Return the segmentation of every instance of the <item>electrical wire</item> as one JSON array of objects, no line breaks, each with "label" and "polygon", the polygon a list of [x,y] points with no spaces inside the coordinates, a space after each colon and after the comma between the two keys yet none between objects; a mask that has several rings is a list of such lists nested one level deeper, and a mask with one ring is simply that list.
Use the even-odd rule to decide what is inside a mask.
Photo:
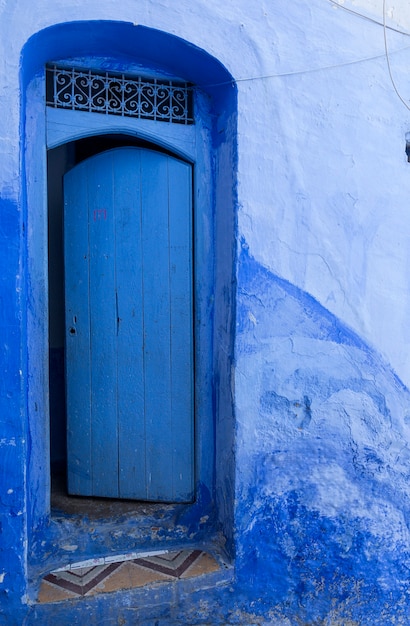
[{"label": "electrical wire", "polygon": [[384,47],[387,66],[390,80],[394,90],[397,96],[407,109],[410,110],[409,103],[403,98],[398,89],[392,73],[390,58],[390,54],[388,49],[387,36],[387,31],[388,29],[406,36],[410,36],[410,33],[399,29],[392,26],[388,26],[386,22],[386,0],[383,0],[383,21],[381,22],[340,4],[334,0],[327,0],[332,4],[346,11],[383,27]]},{"label": "electrical wire", "polygon": [[399,29],[392,26],[386,26],[385,21],[381,22],[371,17],[349,8],[344,6],[335,0],[327,0],[332,4],[337,7],[355,15],[361,18],[383,27],[384,29],[388,29],[401,34],[408,36],[410,36],[410,32],[404,31]]},{"label": "electrical wire", "polygon": [[398,89],[394,80],[391,68],[390,59],[387,42],[386,14],[386,9],[385,5],[387,0],[383,0],[383,26],[384,42],[386,62],[387,64],[389,76],[394,90],[396,94],[400,100],[409,111],[410,107],[407,101],[403,98]]},{"label": "electrical wire", "polygon": [[[309,74],[311,73],[336,69],[365,62],[386,58],[386,50],[381,54],[348,61],[338,64],[305,69],[275,74],[260,75],[248,77],[233,79],[229,81],[207,84],[200,84],[199,87],[205,88],[216,87],[243,82],[247,82],[292,76]],[[393,51],[396,53],[408,50],[410,49],[410,45]]]},{"label": "electrical wire", "polygon": [[[307,74],[322,71],[330,70],[348,66],[364,62],[385,58],[386,60],[390,79],[395,92],[404,105],[410,110],[410,107],[399,92],[395,83],[392,73],[390,61],[390,55],[387,43],[387,29],[409,37],[410,33],[393,27],[386,24],[386,19],[385,0],[383,0],[383,22],[379,21],[340,4],[334,0],[327,0],[333,5],[379,26],[383,27],[384,39],[384,54],[354,60],[332,65],[293,71],[275,74],[260,75],[235,79],[218,83],[198,85],[203,88],[216,87],[243,82],[247,82]],[[395,53],[408,50],[410,46],[406,46],[395,51]]]}]

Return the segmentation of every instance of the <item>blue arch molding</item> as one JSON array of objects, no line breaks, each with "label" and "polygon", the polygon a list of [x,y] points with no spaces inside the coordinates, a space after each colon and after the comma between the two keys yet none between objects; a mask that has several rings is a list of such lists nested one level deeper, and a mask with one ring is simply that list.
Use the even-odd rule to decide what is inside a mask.
[{"label": "blue arch molding", "polygon": [[225,99],[227,85],[231,94],[236,93],[235,80],[222,64],[208,53],[194,45],[173,35],[147,27],[125,22],[97,21],[81,21],[59,24],[49,27],[32,36],[22,50],[22,81],[23,93],[34,75],[43,69],[45,63],[49,60],[83,56],[94,56],[101,55],[115,58],[116,62],[135,60],[142,64],[147,63],[151,68],[181,77],[206,91],[213,99],[217,109],[221,97]]},{"label": "blue arch molding", "polygon": [[[145,27],[123,22],[92,21],[57,24],[38,32],[28,40],[21,53],[22,133],[31,122],[26,117],[28,88],[33,78],[42,76],[47,62],[72,58],[103,57],[106,70],[126,67],[130,63],[135,63],[155,72],[180,78],[191,83],[208,97],[210,106],[205,122],[210,131],[208,177],[214,186],[210,202],[209,219],[214,218],[213,239],[209,255],[202,249],[200,261],[213,280],[213,290],[204,297],[206,288],[202,288],[202,319],[195,320],[202,337],[218,332],[217,341],[210,341],[207,349],[211,355],[212,366],[204,373],[213,414],[215,438],[220,442],[208,457],[216,458],[213,480],[203,485],[198,478],[196,503],[174,510],[174,529],[167,537],[161,529],[153,539],[150,528],[157,523],[150,517],[137,527],[132,520],[122,521],[122,538],[111,543],[113,537],[108,528],[98,541],[88,536],[87,528],[69,523],[51,524],[47,508],[47,487],[44,482],[44,456],[38,442],[46,437],[46,430],[41,423],[43,410],[27,406],[29,438],[32,452],[26,457],[27,473],[28,528],[34,530],[28,535],[30,573],[34,583],[40,572],[54,568],[64,553],[57,547],[65,543],[77,543],[79,547],[76,555],[80,559],[110,551],[122,552],[128,548],[123,539],[128,533],[138,538],[138,546],[142,548],[160,546],[165,539],[180,543],[187,537],[202,539],[221,530],[229,547],[233,546],[233,509],[234,487],[233,444],[233,404],[230,387],[231,357],[233,353],[235,286],[234,278],[236,251],[236,87],[231,76],[221,63],[203,50],[175,36]],[[32,150],[25,134],[21,139],[25,150],[22,155],[22,183],[24,200],[26,180],[31,184],[43,176],[35,162],[46,148],[42,143],[38,152]],[[25,360],[29,363],[41,363],[44,341],[37,341],[35,334],[40,331],[32,324]],[[41,243],[35,242],[31,248],[29,268],[35,265],[37,274],[44,270],[33,257],[36,250],[41,251]],[[34,282],[38,297],[39,279],[27,274],[25,278],[27,292],[30,297]],[[35,205],[26,198],[23,205],[25,219]],[[208,477],[210,461],[202,451],[201,460]],[[36,115],[42,115],[41,101],[36,95]],[[218,411],[224,414],[218,425]]]}]

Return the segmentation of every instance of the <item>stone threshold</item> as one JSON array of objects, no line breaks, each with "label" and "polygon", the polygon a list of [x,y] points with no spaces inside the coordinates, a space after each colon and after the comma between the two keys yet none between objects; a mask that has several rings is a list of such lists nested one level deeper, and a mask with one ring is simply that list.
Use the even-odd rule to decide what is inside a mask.
[{"label": "stone threshold", "polygon": [[128,590],[180,580],[193,579],[220,572],[223,576],[223,570],[227,572],[232,568],[219,557],[200,549],[182,549],[178,550],[160,550],[149,552],[134,552],[91,559],[68,564],[53,571],[44,576],[41,582],[37,600],[39,604],[52,603],[109,593],[122,590]]}]

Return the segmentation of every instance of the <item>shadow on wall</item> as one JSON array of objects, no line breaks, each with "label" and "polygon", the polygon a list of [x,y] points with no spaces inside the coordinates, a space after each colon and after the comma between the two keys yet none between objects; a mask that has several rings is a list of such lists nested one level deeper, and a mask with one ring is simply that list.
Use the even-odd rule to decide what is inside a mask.
[{"label": "shadow on wall", "polygon": [[236,364],[236,410],[238,426],[236,533],[238,538],[237,562],[240,586],[253,592],[276,619],[298,616],[296,624],[367,624],[408,623],[406,616],[409,607],[408,572],[410,567],[409,500],[410,460],[410,393],[375,352],[309,295],[270,273],[250,257],[243,241],[238,280],[238,326]]}]

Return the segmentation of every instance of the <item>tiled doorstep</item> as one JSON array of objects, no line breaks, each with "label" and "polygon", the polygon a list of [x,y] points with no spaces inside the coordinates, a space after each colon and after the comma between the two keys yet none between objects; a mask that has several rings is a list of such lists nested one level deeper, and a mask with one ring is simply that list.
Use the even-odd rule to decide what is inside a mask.
[{"label": "tiled doorstep", "polygon": [[58,568],[44,577],[41,583],[38,599],[38,603],[60,602],[66,600],[121,590],[143,587],[150,584],[167,582],[184,579],[190,579],[219,571],[224,568],[224,564],[219,564],[210,554],[201,550],[160,551],[148,553],[130,553],[97,559],[93,559],[71,564],[64,568]]}]

